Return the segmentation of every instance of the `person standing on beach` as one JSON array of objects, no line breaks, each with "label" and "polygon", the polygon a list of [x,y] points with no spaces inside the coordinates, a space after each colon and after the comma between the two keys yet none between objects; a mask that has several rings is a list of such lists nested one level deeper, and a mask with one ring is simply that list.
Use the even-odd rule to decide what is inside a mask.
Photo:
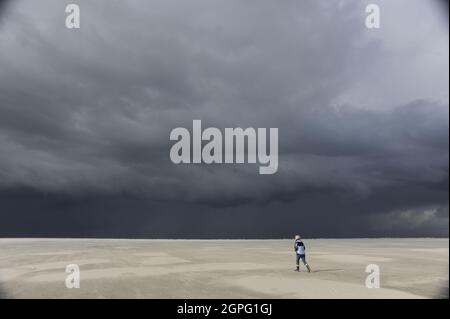
[{"label": "person standing on beach", "polygon": [[296,253],[296,271],[299,271],[299,265],[300,259],[306,267],[308,272],[312,271],[311,270],[310,267],[306,261],[305,250],[305,246],[301,239],[301,238],[298,234],[297,236],[296,234],[295,239],[294,249]]}]

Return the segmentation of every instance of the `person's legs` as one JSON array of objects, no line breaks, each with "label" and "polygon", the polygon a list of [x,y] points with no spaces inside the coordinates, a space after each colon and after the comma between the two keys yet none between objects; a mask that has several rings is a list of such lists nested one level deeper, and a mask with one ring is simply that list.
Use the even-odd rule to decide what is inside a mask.
[{"label": "person's legs", "polygon": [[306,261],[306,259],[305,255],[301,255],[301,256],[300,260],[301,259],[303,263],[306,267],[309,273],[311,271],[310,267]]},{"label": "person's legs", "polygon": [[296,254],[296,271],[299,271],[299,269],[300,255],[298,254]]}]

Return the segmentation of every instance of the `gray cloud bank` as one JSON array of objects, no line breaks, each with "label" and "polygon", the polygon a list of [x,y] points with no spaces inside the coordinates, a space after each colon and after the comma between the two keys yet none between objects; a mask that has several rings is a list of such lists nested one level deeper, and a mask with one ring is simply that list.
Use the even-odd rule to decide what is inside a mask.
[{"label": "gray cloud bank", "polygon": [[[0,27],[0,198],[2,205],[0,234],[14,235],[16,230],[44,236],[61,225],[57,211],[73,212],[90,220],[91,226],[80,226],[72,234],[97,235],[100,221],[110,220],[110,234],[120,236],[214,236],[285,236],[300,226],[311,236],[416,235],[448,236],[449,105],[448,100],[448,16],[441,15],[437,3],[418,1],[378,1],[382,11],[381,30],[369,30],[364,27],[365,1],[78,1],[81,8],[81,30],[69,30],[64,27],[64,2],[43,0],[38,7],[31,1],[13,1],[4,7]],[[279,127],[279,169],[276,175],[260,176],[256,165],[173,165],[169,158],[169,132],[177,126],[191,127],[193,119],[201,119],[203,125],[219,127]],[[21,220],[46,220],[48,224],[29,227],[11,216],[21,216]]]}]

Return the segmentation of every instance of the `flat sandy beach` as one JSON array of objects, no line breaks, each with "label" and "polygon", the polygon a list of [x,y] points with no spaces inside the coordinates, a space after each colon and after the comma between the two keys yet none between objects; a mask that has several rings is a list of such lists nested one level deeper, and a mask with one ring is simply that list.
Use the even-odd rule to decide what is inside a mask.
[{"label": "flat sandy beach", "polygon": [[[303,267],[300,272],[295,272],[295,259],[292,240],[138,240],[106,239],[0,239],[0,297],[7,298],[437,298],[448,297],[449,239],[306,239],[307,257],[313,272],[307,273]],[[80,288],[69,289],[65,287],[66,269],[67,264],[78,264],[81,274]],[[377,264],[380,268],[380,288],[366,288],[365,280],[368,275],[365,271],[367,264]]]}]

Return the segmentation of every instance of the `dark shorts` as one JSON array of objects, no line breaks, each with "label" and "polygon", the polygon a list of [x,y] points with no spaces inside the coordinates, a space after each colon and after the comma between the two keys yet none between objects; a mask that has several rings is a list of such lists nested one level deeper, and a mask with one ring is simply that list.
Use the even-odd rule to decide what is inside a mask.
[{"label": "dark shorts", "polygon": [[296,254],[296,264],[298,265],[300,261],[300,260],[304,263],[302,264],[306,264],[306,256],[303,254]]}]

